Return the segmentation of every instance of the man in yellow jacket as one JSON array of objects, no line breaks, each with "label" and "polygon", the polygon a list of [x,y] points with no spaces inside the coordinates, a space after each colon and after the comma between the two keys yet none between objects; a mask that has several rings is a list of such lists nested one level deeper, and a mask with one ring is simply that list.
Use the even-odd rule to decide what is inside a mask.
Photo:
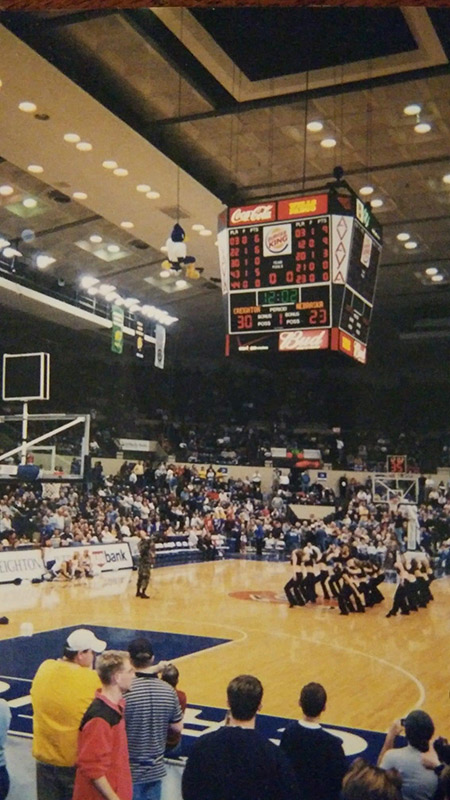
[{"label": "man in yellow jacket", "polygon": [[95,654],[103,652],[106,647],[106,642],[99,640],[89,629],[77,629],[67,637],[62,659],[47,659],[40,665],[31,686],[31,697],[33,709],[33,755],[37,761],[37,800],[71,800],[74,786],[77,751],[78,731],[82,717],[93,699],[96,691],[100,686],[98,675],[93,669]]}]

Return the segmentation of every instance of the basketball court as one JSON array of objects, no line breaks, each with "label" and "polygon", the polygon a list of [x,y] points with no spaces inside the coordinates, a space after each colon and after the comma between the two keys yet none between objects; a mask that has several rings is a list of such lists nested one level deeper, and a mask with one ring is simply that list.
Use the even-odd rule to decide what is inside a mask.
[{"label": "basketball court", "polygon": [[10,750],[14,760],[19,735],[29,748],[32,726],[29,690],[32,677],[43,658],[60,656],[65,638],[73,627],[90,626],[113,648],[124,648],[137,633],[150,636],[158,659],[174,659],[180,671],[180,686],[188,695],[183,752],[187,753],[195,737],[217,726],[224,718],[226,684],[239,673],[253,673],[260,678],[265,688],[260,726],[272,739],[278,739],[285,719],[296,718],[299,689],[310,680],[322,682],[330,696],[323,721],[342,736],[348,757],[361,753],[373,758],[391,721],[420,706],[432,714],[438,734],[448,734],[449,685],[446,679],[449,653],[449,577],[433,582],[434,603],[407,617],[385,618],[395,586],[383,583],[384,603],[364,613],[344,617],[326,605],[289,609],[282,590],[291,570],[288,563],[246,560],[222,560],[162,568],[153,570],[149,601],[135,598],[135,571],[114,569],[85,582],[0,585],[0,611],[11,619],[9,625],[0,629],[0,676],[2,695],[11,703],[13,718]]}]

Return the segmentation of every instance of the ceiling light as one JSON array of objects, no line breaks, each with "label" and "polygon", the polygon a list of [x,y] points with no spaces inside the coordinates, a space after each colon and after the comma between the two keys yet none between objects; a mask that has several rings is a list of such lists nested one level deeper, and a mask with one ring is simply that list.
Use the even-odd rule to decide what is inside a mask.
[{"label": "ceiling light", "polygon": [[430,276],[436,275],[438,273],[438,269],[435,267],[430,267],[425,270],[425,273]]},{"label": "ceiling light", "polygon": [[138,302],[138,298],[135,298],[131,297],[133,298],[128,298],[124,299],[123,304],[128,308],[129,308],[133,305]]},{"label": "ceiling light", "polygon": [[322,147],[327,149],[335,147],[337,143],[335,139],[330,137],[331,138],[324,138],[320,143]]},{"label": "ceiling light", "polygon": [[405,106],[403,110],[404,115],[413,116],[418,114],[421,112],[422,108],[420,105],[416,104],[410,104],[406,106]]},{"label": "ceiling light", "polygon": [[212,231],[208,229],[205,229],[199,232],[200,236],[202,236],[207,237],[212,235]]},{"label": "ceiling light", "polygon": [[99,293],[104,296],[105,296],[116,290],[116,286],[111,284],[101,284],[98,288]]},{"label": "ceiling light", "polygon": [[77,200],[86,200],[88,196],[85,192],[78,191],[74,191],[76,192],[73,192],[72,197]]},{"label": "ceiling light", "polygon": [[409,238],[410,240],[410,234],[406,232],[401,232],[397,234],[397,240],[402,241],[407,241]]},{"label": "ceiling light", "polygon": [[160,273],[160,277],[162,278],[166,278],[170,276],[170,271],[168,270],[161,270]]},{"label": "ceiling light", "polygon": [[88,289],[94,285],[99,283],[99,279],[96,278],[91,276],[83,276],[80,282],[80,286],[84,289]]},{"label": "ceiling light", "polygon": [[81,141],[76,144],[76,148],[81,151],[85,152],[93,150],[92,149],[92,144],[88,142]]},{"label": "ceiling light", "polygon": [[22,201],[23,206],[27,208],[35,208],[37,205],[37,201],[35,198],[30,197],[26,198]]},{"label": "ceiling light", "polygon": [[128,307],[128,309],[129,313],[133,313],[139,309],[140,308],[140,304],[141,303],[137,302]]},{"label": "ceiling light", "polygon": [[204,230],[205,226],[199,223],[197,223],[192,225],[192,230],[196,231],[200,231]]},{"label": "ceiling light", "polygon": [[94,286],[92,286],[88,288],[88,294],[92,296],[96,295],[98,293],[98,289]]},{"label": "ceiling light", "polygon": [[126,229],[130,229],[134,227],[134,223],[130,221],[122,221],[120,224],[122,228]]},{"label": "ceiling light", "polygon": [[22,257],[22,253],[13,247],[9,246],[5,247],[3,251],[3,255],[8,258],[12,258],[16,256],[20,257],[21,255]]},{"label": "ceiling light", "polygon": [[168,325],[169,326],[173,324],[178,321],[178,318],[170,316],[167,316],[165,320],[164,319],[164,324]]},{"label": "ceiling light", "polygon": [[364,195],[364,196],[372,194],[374,190],[373,186],[369,185],[363,185],[359,190],[359,194]]},{"label": "ceiling light", "polygon": [[444,183],[449,184],[450,184],[450,172],[449,174],[445,174],[442,179]]},{"label": "ceiling light", "polygon": [[308,131],[313,132],[319,132],[323,129],[323,125],[324,124],[319,121],[310,121],[306,126]]},{"label": "ceiling light", "polygon": [[156,191],[150,191],[146,193],[146,197],[150,199],[157,199],[160,197],[160,193]]},{"label": "ceiling light", "polygon": [[217,239],[214,243],[214,244],[217,248],[219,245],[219,243]]},{"label": "ceiling light", "polygon": [[116,253],[120,252],[120,249],[119,245],[115,244],[110,244],[107,246],[107,250],[112,253]]},{"label": "ceiling light", "polygon": [[151,187],[149,185],[145,184],[139,184],[135,187],[138,192],[145,193],[149,192],[151,189]]},{"label": "ceiling light", "polygon": [[444,276],[441,274],[435,274],[437,275],[433,275],[431,279],[434,282],[440,282],[444,280]]},{"label": "ceiling light", "polygon": [[108,302],[115,302],[121,296],[115,291],[113,291],[105,295],[105,300]]},{"label": "ceiling light", "polygon": [[431,126],[429,123],[421,122],[422,123],[417,123],[414,127],[415,132],[421,134],[427,133],[431,130]]},{"label": "ceiling light", "polygon": [[80,138],[81,138],[78,134],[74,133],[66,133],[64,136],[64,141],[68,142],[69,143],[76,143],[80,142]]},{"label": "ceiling light", "polygon": [[124,305],[124,299],[119,295],[117,295],[114,301],[115,305],[121,306]]},{"label": "ceiling light", "polygon": [[44,170],[42,166],[34,164],[30,164],[27,168],[28,171],[35,174],[39,174],[43,172]]},{"label": "ceiling light", "polygon": [[384,204],[383,200],[379,198],[376,198],[371,201],[371,206],[374,208],[380,208]]},{"label": "ceiling light", "polygon": [[28,113],[32,113],[36,111],[37,110],[37,106],[32,102],[28,101],[24,101],[20,103],[19,104],[19,109],[24,112]]},{"label": "ceiling light", "polygon": [[114,175],[121,177],[127,176],[128,175],[128,171],[127,169],[118,167],[114,169]]},{"label": "ceiling light", "polygon": [[1,237],[0,238],[0,249],[2,249],[9,246],[10,245],[10,241],[5,238]]},{"label": "ceiling light", "polygon": [[177,288],[182,289],[186,288],[188,285],[187,281],[183,279],[179,279],[177,280],[176,280],[175,284]]},{"label": "ceiling light", "polygon": [[93,234],[95,235],[91,235],[89,238],[92,243],[101,243],[103,240],[101,236],[99,235]]},{"label": "ceiling light", "polygon": [[165,246],[161,246],[160,249],[161,252],[166,253],[168,252],[168,250],[167,246],[163,245]]},{"label": "ceiling light", "polygon": [[55,263],[56,259],[50,256],[43,254],[39,254],[36,258],[36,266],[40,269],[44,269],[51,265],[51,264]]},{"label": "ceiling light", "polygon": [[4,196],[8,196],[12,194],[13,194],[14,190],[12,186],[8,185],[4,185],[0,186],[0,195]]},{"label": "ceiling light", "polygon": [[111,170],[115,170],[118,166],[117,162],[113,160],[106,160],[102,162],[102,166],[106,169]]},{"label": "ceiling light", "polygon": [[418,246],[417,242],[413,241],[407,241],[406,243],[405,241],[404,247],[407,249],[416,249]]}]

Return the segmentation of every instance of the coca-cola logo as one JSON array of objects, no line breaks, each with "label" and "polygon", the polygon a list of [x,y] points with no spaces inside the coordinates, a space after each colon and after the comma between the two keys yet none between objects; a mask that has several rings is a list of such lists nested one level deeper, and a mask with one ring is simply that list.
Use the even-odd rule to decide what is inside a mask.
[{"label": "coca-cola logo", "polygon": [[249,222],[258,222],[271,221],[274,219],[275,207],[275,203],[271,203],[248,207],[240,207],[233,209],[230,214],[230,224],[234,225],[237,224]]},{"label": "coca-cola logo", "polygon": [[303,330],[281,332],[279,336],[279,351],[285,351],[315,349],[324,349],[328,347],[329,332],[326,330],[303,331]]},{"label": "coca-cola logo", "polygon": [[289,244],[288,232],[287,232],[286,228],[282,228],[274,227],[268,234],[266,238],[266,245],[268,250],[272,253],[278,254],[283,252]]}]

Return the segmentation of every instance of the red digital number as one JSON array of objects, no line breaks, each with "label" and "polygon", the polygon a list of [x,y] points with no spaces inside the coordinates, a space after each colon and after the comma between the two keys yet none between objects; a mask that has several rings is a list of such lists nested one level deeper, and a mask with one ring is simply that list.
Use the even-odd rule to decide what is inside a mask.
[{"label": "red digital number", "polygon": [[324,281],[328,281],[329,279],[329,273],[327,272],[323,272],[322,278]]},{"label": "red digital number", "polygon": [[311,282],[311,283],[316,281],[315,273],[310,273],[309,276],[309,282]]},{"label": "red digital number", "polygon": [[270,272],[269,275],[269,282],[271,285],[275,285],[277,282],[277,274],[274,272]]},{"label": "red digital number", "polygon": [[307,280],[307,276],[305,275],[297,275],[296,277],[296,281],[294,281],[298,284],[302,284],[306,282]]},{"label": "red digital number", "polygon": [[318,325],[316,324],[322,325],[327,323],[327,311],[324,307],[320,309],[314,309],[309,312],[309,324],[312,325]]},{"label": "red digital number", "polygon": [[308,267],[309,271],[314,271],[315,269],[315,262],[309,262]]},{"label": "red digital number", "polygon": [[237,320],[237,326],[238,330],[249,329],[253,328],[253,319],[251,314],[246,314],[244,315],[238,315]]},{"label": "red digital number", "polygon": [[285,275],[286,282],[289,283],[293,283],[294,281],[294,273],[292,270],[288,270]]},{"label": "red digital number", "polygon": [[254,264],[256,265],[260,265],[261,261],[260,257],[258,256],[256,256],[254,260]]}]

